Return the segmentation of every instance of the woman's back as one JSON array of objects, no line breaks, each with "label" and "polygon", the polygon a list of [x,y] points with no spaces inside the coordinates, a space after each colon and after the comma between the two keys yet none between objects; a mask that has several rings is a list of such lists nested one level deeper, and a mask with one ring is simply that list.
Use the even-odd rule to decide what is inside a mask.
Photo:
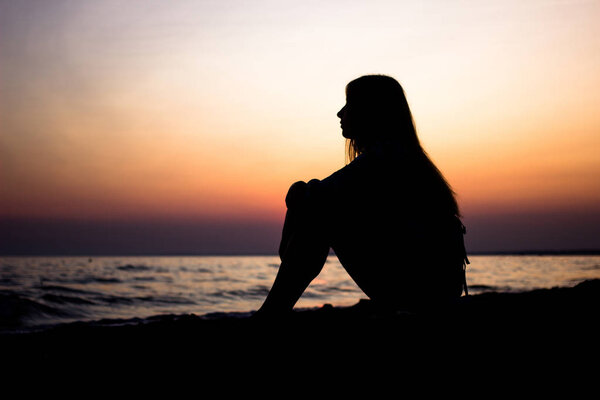
[{"label": "woman's back", "polygon": [[460,222],[452,212],[434,175],[430,175],[426,166],[420,165],[399,147],[390,142],[366,152],[340,171],[321,181],[314,180],[309,183],[307,200],[311,205],[312,213],[323,225],[322,229],[328,234],[331,246],[347,271],[368,296],[374,299],[404,303],[420,298],[422,294],[431,299],[430,288],[435,288],[436,293],[448,297],[460,295],[462,282],[461,278],[462,264],[461,243],[456,242],[462,234]]}]

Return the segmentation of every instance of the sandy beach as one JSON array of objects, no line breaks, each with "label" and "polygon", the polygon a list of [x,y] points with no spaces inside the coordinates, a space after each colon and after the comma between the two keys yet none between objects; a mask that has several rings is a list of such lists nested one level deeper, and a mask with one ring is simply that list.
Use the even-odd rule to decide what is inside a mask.
[{"label": "sandy beach", "polygon": [[291,364],[308,360],[335,360],[340,364],[345,359],[367,363],[383,357],[391,359],[446,354],[458,363],[511,355],[537,360],[576,357],[597,352],[598,329],[596,325],[600,300],[600,280],[587,280],[572,288],[541,289],[522,293],[487,293],[463,297],[459,303],[442,311],[417,314],[377,311],[367,299],[349,307],[324,306],[318,309],[296,310],[288,318],[266,321],[230,314],[202,316],[190,315],[165,315],[143,320],[103,320],[94,322],[64,324],[44,331],[16,334],[4,334],[0,337],[5,365],[54,365],[59,362],[74,365],[116,365],[123,363],[167,362],[180,364],[189,361],[206,368],[217,369],[224,365],[251,368],[259,363],[271,364],[277,360]]}]

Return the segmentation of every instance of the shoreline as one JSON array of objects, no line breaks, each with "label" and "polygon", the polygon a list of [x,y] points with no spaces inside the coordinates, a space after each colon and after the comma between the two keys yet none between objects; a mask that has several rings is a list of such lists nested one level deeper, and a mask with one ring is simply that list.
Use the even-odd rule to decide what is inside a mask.
[{"label": "shoreline", "polygon": [[600,279],[584,281],[573,287],[559,287],[515,293],[490,292],[462,297],[458,303],[444,310],[426,313],[384,312],[374,309],[368,299],[348,307],[336,307],[327,304],[320,308],[295,310],[286,318],[268,321],[257,320],[249,317],[248,313],[215,313],[199,316],[193,314],[157,316],[138,320],[106,320],[62,324],[42,331],[26,333],[0,334],[0,343],[7,362],[28,363],[78,362],[83,363],[114,363],[120,360],[169,360],[175,362],[190,357],[199,357],[204,360],[256,360],[265,355],[276,358],[280,351],[297,356],[323,348],[325,342],[327,352],[341,352],[350,349],[361,354],[374,349],[406,353],[406,343],[412,343],[416,349],[433,344],[448,349],[456,347],[456,352],[464,348],[455,345],[489,348],[490,344],[504,349],[526,344],[531,347],[527,351],[542,350],[542,342],[547,343],[549,351],[598,349],[598,329],[596,325],[600,303]]}]

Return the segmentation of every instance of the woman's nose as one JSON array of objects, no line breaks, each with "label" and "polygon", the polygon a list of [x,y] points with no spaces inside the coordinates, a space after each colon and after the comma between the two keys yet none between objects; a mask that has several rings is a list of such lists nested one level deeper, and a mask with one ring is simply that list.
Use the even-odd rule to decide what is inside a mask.
[{"label": "woman's nose", "polygon": [[345,105],[343,108],[339,110],[337,114],[338,118],[340,118],[341,119],[345,110]]}]

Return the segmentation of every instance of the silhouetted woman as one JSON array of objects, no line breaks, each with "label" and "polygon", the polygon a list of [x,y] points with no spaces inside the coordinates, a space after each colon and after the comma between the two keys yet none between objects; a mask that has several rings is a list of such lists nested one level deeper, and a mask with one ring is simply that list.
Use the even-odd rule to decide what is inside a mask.
[{"label": "silhouetted woman", "polygon": [[293,183],[285,199],[288,210],[283,229],[279,253],[282,262],[272,288],[257,315],[276,315],[291,310],[309,284],[320,272],[331,248],[354,281],[374,303],[386,308],[412,310],[443,304],[459,297],[466,286],[464,279],[465,255],[459,209],[453,191],[421,146],[416,133],[411,113],[401,85],[393,78],[381,75],[367,75],[352,81],[346,86],[346,104],[338,113],[343,134],[347,141],[349,164],[325,179]]}]

